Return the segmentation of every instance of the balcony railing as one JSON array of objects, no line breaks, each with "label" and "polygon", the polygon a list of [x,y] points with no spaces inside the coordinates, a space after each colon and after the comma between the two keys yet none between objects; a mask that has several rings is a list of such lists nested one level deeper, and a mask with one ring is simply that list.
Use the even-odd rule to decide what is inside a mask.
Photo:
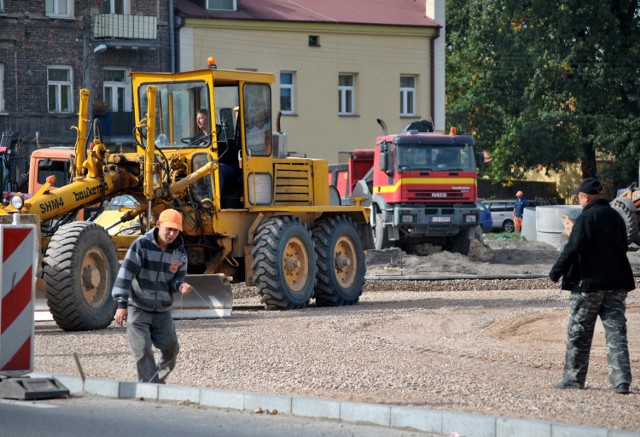
[{"label": "balcony railing", "polygon": [[157,17],[153,16],[125,15],[117,14],[99,14],[94,16],[93,29],[93,38],[100,38],[129,39],[144,40],[153,40],[157,39]]},{"label": "balcony railing", "polygon": [[110,111],[105,114],[97,117],[100,121],[102,133],[106,136],[133,136],[133,129],[135,125],[134,120],[133,112],[112,112]]}]

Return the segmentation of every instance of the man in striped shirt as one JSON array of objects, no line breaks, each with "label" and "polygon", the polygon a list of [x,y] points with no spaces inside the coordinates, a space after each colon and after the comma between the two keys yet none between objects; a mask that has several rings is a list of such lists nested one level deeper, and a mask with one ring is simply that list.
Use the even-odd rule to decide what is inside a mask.
[{"label": "man in striped shirt", "polygon": [[[136,363],[139,382],[163,383],[168,375],[174,369],[179,348],[171,311],[175,293],[187,294],[194,289],[184,281],[187,270],[187,257],[180,231],[182,231],[182,214],[174,209],[167,209],[160,214],[156,227],[141,236],[131,245],[121,266],[112,291],[112,295],[117,304],[115,320],[120,327],[127,321],[127,331],[130,344]],[[155,362],[152,345],[159,349],[161,353],[160,363]]]}]

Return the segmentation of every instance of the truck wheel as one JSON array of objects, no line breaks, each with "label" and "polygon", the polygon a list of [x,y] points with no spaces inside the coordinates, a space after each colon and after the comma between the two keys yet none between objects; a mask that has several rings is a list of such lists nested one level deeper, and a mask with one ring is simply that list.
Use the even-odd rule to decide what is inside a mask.
[{"label": "truck wheel", "polygon": [[252,255],[253,280],[262,296],[261,301],[269,310],[282,309],[299,309],[307,306],[312,296],[316,280],[316,256],[311,235],[306,226],[296,219],[289,217],[283,216],[267,219],[257,228]]},{"label": "truck wheel", "polygon": [[504,221],[502,227],[502,231],[507,233],[511,233],[515,232],[515,226],[513,220],[509,220],[509,219]]},{"label": "truck wheel", "polygon": [[635,242],[639,239],[638,225],[638,215],[637,217],[635,206],[632,200],[627,198],[617,198],[610,201],[611,206],[620,214],[624,221],[626,227],[628,244]]},{"label": "truck wheel", "polygon": [[352,305],[357,303],[362,292],[366,267],[363,246],[353,221],[345,216],[339,216],[322,220],[314,226],[312,234],[316,250],[318,270],[317,275],[317,283],[314,295],[318,306],[335,306]]},{"label": "truck wheel", "polygon": [[80,221],[63,225],[52,237],[44,257],[43,277],[48,305],[55,321],[60,328],[67,331],[93,330],[105,328],[111,324],[117,305],[110,294],[119,268],[119,264],[115,247],[108,233],[103,227],[91,222]]},{"label": "truck wheel", "polygon": [[470,241],[468,237],[468,232],[466,229],[462,229],[453,239],[452,247],[451,251],[454,253],[459,253],[466,256],[469,252],[470,248]]},{"label": "truck wheel", "polygon": [[372,212],[372,219],[374,242],[374,249],[379,250],[385,249],[391,247],[391,244],[388,239],[388,232],[386,226],[384,225],[382,213],[376,211],[376,213]]}]

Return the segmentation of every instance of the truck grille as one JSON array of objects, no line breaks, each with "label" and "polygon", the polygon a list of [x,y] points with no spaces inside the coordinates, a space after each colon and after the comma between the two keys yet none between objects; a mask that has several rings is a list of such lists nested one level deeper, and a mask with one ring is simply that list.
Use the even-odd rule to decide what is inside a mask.
[{"label": "truck grille", "polygon": [[[436,200],[449,201],[463,199],[465,198],[465,193],[457,190],[436,190],[414,189],[408,189],[407,193],[411,199],[427,200],[426,199],[432,200]],[[442,197],[438,196],[438,195],[446,192],[446,197]]]}]

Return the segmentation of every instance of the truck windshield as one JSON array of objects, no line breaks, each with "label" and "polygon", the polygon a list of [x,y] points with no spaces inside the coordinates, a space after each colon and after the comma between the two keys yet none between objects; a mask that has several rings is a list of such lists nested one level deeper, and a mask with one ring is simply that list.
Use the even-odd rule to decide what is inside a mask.
[{"label": "truck windshield", "polygon": [[140,115],[144,118],[147,114],[147,87],[154,84],[157,88],[157,99],[156,146],[160,148],[193,147],[208,147],[211,143],[211,118],[208,85],[203,81],[194,81],[190,82],[170,83],[148,83],[139,88]]},{"label": "truck windshield", "polygon": [[472,144],[462,144],[458,145],[446,144],[441,145],[435,144],[402,144],[397,146],[396,155],[396,160],[398,171],[422,170],[427,171],[475,171],[476,167]]}]

